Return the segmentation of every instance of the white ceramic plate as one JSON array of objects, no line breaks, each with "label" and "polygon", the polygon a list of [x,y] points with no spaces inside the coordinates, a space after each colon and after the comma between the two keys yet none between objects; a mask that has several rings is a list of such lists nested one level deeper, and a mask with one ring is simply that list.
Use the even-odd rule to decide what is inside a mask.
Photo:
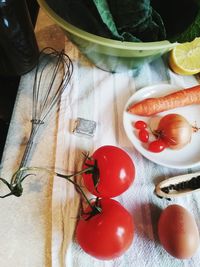
[{"label": "white ceramic plate", "polygon": [[[132,124],[138,120],[142,120],[148,123],[151,118],[131,114],[127,112],[127,109],[130,104],[135,103],[143,99],[151,97],[157,97],[168,94],[175,91],[180,90],[180,86],[178,89],[176,86],[168,84],[159,84],[157,85],[150,86],[139,90],[130,97],[127,102],[124,109],[123,116],[123,122],[126,134],[134,146],[143,156],[152,161],[156,163],[167,167],[179,169],[183,169],[195,167],[200,165],[200,130],[196,133],[193,134],[191,142],[183,148],[179,150],[175,150],[167,149],[159,153],[152,153],[147,150],[147,144],[140,142],[137,136],[138,132],[137,130],[133,128]],[[181,107],[171,110],[166,111],[158,114],[161,116],[172,113],[182,114],[191,124],[200,127],[200,105],[192,105],[185,107]]]}]

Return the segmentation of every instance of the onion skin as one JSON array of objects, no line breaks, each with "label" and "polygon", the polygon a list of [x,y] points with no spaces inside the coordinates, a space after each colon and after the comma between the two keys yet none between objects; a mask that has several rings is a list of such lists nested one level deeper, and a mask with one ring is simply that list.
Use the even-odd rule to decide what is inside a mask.
[{"label": "onion skin", "polygon": [[179,114],[169,114],[161,118],[161,119],[158,125],[158,127],[156,131],[155,130],[155,135],[163,140],[168,147],[172,149],[178,150],[182,148],[187,145],[191,141],[193,130],[193,128],[187,120],[186,118]]}]

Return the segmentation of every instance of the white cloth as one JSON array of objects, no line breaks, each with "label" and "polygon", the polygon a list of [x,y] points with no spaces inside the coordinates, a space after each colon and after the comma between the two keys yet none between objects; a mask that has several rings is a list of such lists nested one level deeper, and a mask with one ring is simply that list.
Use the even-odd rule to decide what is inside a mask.
[{"label": "white cloth", "polygon": [[[135,234],[133,244],[123,256],[115,260],[107,261],[100,261],[84,253],[75,241],[74,233],[79,202],[79,197],[73,186],[64,180],[56,177],[54,178],[52,202],[52,267],[59,267],[125,267],[138,266],[136,267],[150,266],[175,267],[179,266],[198,267],[200,262],[200,249],[190,260],[179,260],[172,257],[163,249],[158,240],[157,231],[157,225],[160,212],[170,204],[175,203],[181,204],[193,214],[200,230],[200,206],[197,193],[170,201],[157,198],[153,193],[156,183],[169,177],[187,172],[168,168],[157,165],[143,157],[133,146],[128,139],[123,128],[122,116],[125,103],[134,92],[145,86],[162,83],[171,83],[184,88],[198,84],[197,76],[178,76],[168,69],[166,56],[144,66],[136,76],[131,72],[113,74],[101,70],[90,64],[77,50],[74,46],[70,44],[66,51],[73,60],[74,64],[74,71],[70,88],[63,93],[60,110],[57,141],[56,162],[56,169],[72,172],[80,170],[83,158],[81,153],[86,150],[91,152],[100,146],[107,144],[119,146],[127,151],[132,158],[136,168],[136,176],[133,185],[124,193],[116,199],[130,211],[135,220]],[[72,134],[73,124],[77,117],[97,121],[97,129],[94,137],[89,139]]]}]

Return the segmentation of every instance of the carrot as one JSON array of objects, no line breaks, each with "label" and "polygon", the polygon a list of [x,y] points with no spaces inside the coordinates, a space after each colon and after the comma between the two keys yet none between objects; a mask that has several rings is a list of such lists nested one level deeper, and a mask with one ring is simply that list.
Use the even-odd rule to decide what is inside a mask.
[{"label": "carrot", "polygon": [[173,93],[171,93],[162,97],[154,98],[148,98],[143,100],[128,107],[128,112],[129,112],[136,115],[145,116],[150,116],[158,113],[164,111],[176,108],[194,104],[200,104],[200,85],[180,90]]}]

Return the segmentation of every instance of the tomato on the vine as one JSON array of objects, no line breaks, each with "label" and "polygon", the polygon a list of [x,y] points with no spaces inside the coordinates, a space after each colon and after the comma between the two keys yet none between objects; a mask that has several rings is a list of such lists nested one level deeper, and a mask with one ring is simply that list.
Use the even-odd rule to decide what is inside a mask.
[{"label": "tomato on the vine", "polygon": [[93,174],[87,172],[83,173],[83,177],[84,183],[87,189],[94,195],[100,197],[113,197],[117,196],[121,194],[128,189],[133,182],[135,177],[135,167],[133,162],[130,156],[125,151],[118,147],[110,145],[106,145],[97,149],[90,158],[86,159],[83,168],[84,169],[88,168],[88,165],[93,165],[96,161],[99,174],[99,178],[96,184],[94,182],[94,178]]},{"label": "tomato on the vine", "polygon": [[148,149],[150,152],[159,153],[161,152],[167,147],[165,142],[161,139],[158,139],[153,141],[149,144]]},{"label": "tomato on the vine", "polygon": [[135,128],[141,130],[142,129],[146,129],[147,127],[147,123],[145,121],[139,120],[135,122],[134,125]]},{"label": "tomato on the vine", "polygon": [[[78,243],[85,252],[98,259],[105,260],[110,260],[120,256],[129,248],[132,243],[134,235],[134,223],[133,218],[129,212],[117,201],[112,199],[101,199],[99,200],[102,211],[86,220],[82,219],[79,220],[77,225],[76,232],[76,238]],[[86,212],[92,211],[90,207],[87,207]]]},{"label": "tomato on the vine", "polygon": [[139,140],[142,142],[147,143],[149,139],[149,134],[147,130],[145,129],[141,129],[138,134]]}]

